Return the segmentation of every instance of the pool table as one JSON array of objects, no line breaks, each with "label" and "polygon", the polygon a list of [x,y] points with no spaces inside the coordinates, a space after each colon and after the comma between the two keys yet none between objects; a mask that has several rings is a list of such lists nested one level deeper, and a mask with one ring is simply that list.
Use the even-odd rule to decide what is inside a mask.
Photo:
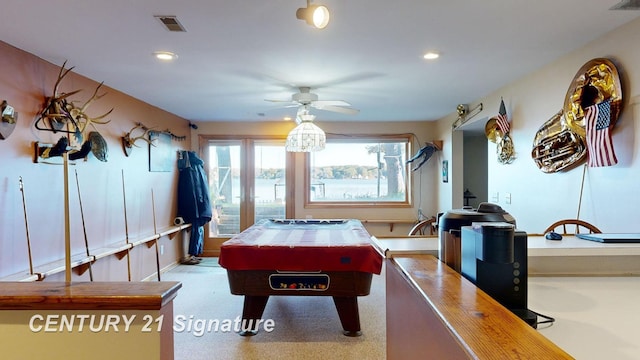
[{"label": "pool table", "polygon": [[[349,336],[361,336],[357,297],[369,295],[373,274],[381,274],[383,256],[371,242],[371,237],[359,220],[345,219],[282,219],[278,220],[262,220],[222,244],[218,263],[227,270],[231,293],[237,295],[244,295],[244,301],[242,318],[248,325],[260,320],[270,296],[332,296],[345,334]],[[242,329],[241,335],[256,335],[258,326],[252,329]]]}]

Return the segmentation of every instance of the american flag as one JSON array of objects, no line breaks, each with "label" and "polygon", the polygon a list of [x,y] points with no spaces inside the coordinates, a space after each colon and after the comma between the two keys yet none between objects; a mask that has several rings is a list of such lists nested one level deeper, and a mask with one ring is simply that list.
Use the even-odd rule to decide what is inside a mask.
[{"label": "american flag", "polygon": [[588,156],[588,166],[595,167],[611,166],[617,164],[617,159],[615,154],[610,130],[611,120],[611,104],[609,99],[600,103],[592,105],[584,109],[584,115],[587,139],[586,137]]},{"label": "american flag", "polygon": [[510,129],[510,125],[507,119],[507,115],[505,105],[503,99],[501,99],[500,110],[499,108],[499,113],[496,120],[498,128],[503,134],[505,134],[509,133]]}]

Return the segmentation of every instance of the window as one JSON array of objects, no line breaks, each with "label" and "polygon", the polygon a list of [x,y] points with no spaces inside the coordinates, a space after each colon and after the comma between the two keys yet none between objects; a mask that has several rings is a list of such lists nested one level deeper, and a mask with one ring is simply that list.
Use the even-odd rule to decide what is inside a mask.
[{"label": "window", "polygon": [[328,138],[326,148],[321,151],[310,153],[308,157],[306,183],[306,206],[350,205],[355,206],[410,206],[409,196],[410,192],[406,162],[410,144],[410,136],[383,137],[377,136],[342,139]]}]

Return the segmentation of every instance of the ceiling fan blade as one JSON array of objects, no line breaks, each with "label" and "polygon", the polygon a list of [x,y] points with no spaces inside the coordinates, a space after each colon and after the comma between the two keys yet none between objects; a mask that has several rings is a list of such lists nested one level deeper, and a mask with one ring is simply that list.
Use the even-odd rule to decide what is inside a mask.
[{"label": "ceiling fan blade", "polygon": [[334,79],[320,84],[316,84],[312,87],[316,89],[340,86],[351,83],[356,82],[372,79],[384,76],[384,73],[372,72],[364,72],[362,73],[354,74]]},{"label": "ceiling fan blade", "polygon": [[270,111],[274,110],[283,109],[294,108],[299,106],[299,104],[288,104],[286,105],[277,106],[270,108],[266,109],[266,111]]},{"label": "ceiling fan blade", "polygon": [[345,101],[341,100],[315,100],[317,101],[312,101],[312,106],[317,107],[315,108],[321,109],[326,106],[338,106],[347,107],[351,106],[351,104]]},{"label": "ceiling fan blade", "polygon": [[269,99],[263,99],[268,102],[281,103],[294,103],[290,100],[285,100]]},{"label": "ceiling fan blade", "polygon": [[354,115],[359,113],[359,110],[354,108],[338,106],[330,105],[319,107],[315,107],[318,108],[318,109],[328,111],[341,113],[345,114]]}]

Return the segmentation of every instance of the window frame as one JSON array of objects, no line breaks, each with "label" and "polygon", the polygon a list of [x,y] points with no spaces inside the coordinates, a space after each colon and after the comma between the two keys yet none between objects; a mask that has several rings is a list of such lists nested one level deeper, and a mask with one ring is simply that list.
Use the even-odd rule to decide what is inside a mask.
[{"label": "window frame", "polygon": [[[227,143],[240,145],[241,151],[240,153],[242,170],[240,178],[240,192],[242,208],[240,226],[240,231],[244,230],[253,224],[254,219],[255,201],[253,197],[255,184],[250,179],[255,179],[254,166],[247,166],[247,164],[254,164],[256,160],[255,158],[254,147],[256,143],[267,142],[281,143],[283,148],[287,137],[279,136],[255,135],[199,135],[199,147],[201,155],[206,164],[206,171],[209,171],[208,165],[210,160],[209,153],[209,144],[213,142],[216,143]],[[285,197],[288,199],[285,204],[285,213],[287,217],[293,217],[295,206],[294,196],[295,192],[295,176],[294,159],[292,153],[286,153],[285,177],[287,185]],[[208,225],[205,229],[204,238],[218,242],[227,240],[233,236],[233,234],[224,234],[220,236],[211,236]]]},{"label": "window frame", "polygon": [[[402,201],[315,201],[311,200],[311,163],[310,154],[306,153],[304,159],[304,208],[326,209],[333,208],[408,208],[412,207],[413,199],[412,184],[413,186],[413,178],[409,170],[410,167],[405,164],[404,168],[405,190],[405,199]],[[396,134],[392,135],[370,134],[353,135],[345,136],[333,134],[327,134],[327,145],[333,142],[352,143],[360,143],[405,142],[405,153],[407,157],[411,154],[413,134]]]}]

